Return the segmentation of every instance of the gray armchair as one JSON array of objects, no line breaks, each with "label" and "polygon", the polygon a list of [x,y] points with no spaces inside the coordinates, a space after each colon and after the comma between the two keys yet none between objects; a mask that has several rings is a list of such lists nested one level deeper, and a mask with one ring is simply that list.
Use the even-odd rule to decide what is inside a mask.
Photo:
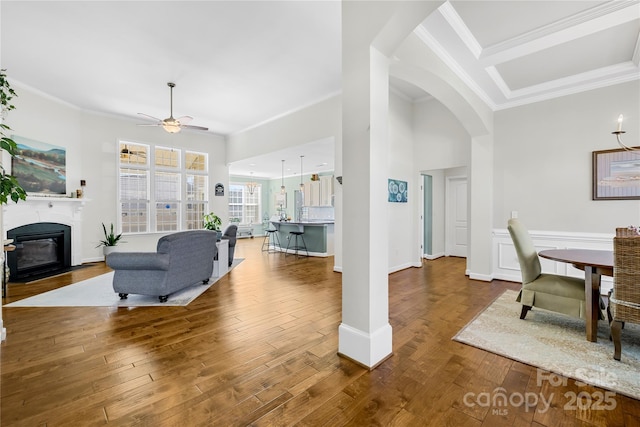
[{"label": "gray armchair", "polygon": [[528,311],[535,307],[584,319],[586,314],[585,297],[585,283],[583,279],[572,277],[552,274],[542,273],[540,261],[532,240],[526,228],[518,220],[510,219],[508,223],[508,229],[516,250],[522,274],[522,287],[516,301],[523,303],[520,319],[524,319]]},{"label": "gray armchair", "polygon": [[225,230],[221,238],[229,241],[228,246],[228,257],[229,259],[228,264],[230,268],[233,262],[236,243],[237,237],[237,225],[231,223]]}]

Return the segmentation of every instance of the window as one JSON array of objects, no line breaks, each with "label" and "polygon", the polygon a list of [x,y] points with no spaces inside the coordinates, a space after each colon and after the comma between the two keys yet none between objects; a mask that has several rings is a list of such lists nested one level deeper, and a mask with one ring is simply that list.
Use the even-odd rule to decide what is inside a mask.
[{"label": "window", "polygon": [[208,187],[207,154],[172,148],[120,141],[119,146],[119,191],[121,227],[123,233],[168,232],[202,228],[202,219],[208,205]]},{"label": "window", "polygon": [[186,229],[199,229],[203,227],[203,216],[207,213],[208,199],[208,186],[207,163],[207,158],[206,154],[186,151],[185,156],[186,204]]},{"label": "window", "polygon": [[257,224],[261,223],[261,219],[260,215],[261,209],[261,185],[258,184],[251,194],[244,183],[230,183],[229,190],[229,219],[237,218],[241,224]]}]

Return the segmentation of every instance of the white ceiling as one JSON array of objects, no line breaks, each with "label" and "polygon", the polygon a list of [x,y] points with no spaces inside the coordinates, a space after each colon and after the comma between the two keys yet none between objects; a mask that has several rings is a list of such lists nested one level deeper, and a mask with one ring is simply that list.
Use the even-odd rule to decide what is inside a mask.
[{"label": "white ceiling", "polygon": [[[6,68],[15,87],[26,86],[86,110],[125,117],[142,122],[138,112],[161,118],[169,117],[169,81],[175,82],[173,116],[193,115],[192,125],[207,126],[212,133],[227,135],[246,129],[341,92],[341,42],[340,1],[146,1],[124,2],[102,1],[4,1],[0,2],[2,68]],[[608,1],[452,1],[444,4],[415,31],[492,109],[496,110],[640,78],[640,3],[636,0]],[[333,142],[322,141],[294,149],[230,165],[233,174],[280,177],[282,158],[291,170],[286,175],[299,173],[299,156],[304,154],[305,174],[325,161],[333,169]],[[416,103],[430,98],[424,91],[392,78],[392,89]]]}]

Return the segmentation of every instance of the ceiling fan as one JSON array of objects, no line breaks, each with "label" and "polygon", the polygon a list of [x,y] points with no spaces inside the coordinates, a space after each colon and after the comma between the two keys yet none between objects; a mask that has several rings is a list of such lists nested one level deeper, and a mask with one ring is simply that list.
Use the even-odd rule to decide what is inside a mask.
[{"label": "ceiling fan", "polygon": [[138,124],[138,126],[162,126],[168,133],[178,133],[183,128],[201,130],[208,130],[208,128],[204,127],[186,124],[194,119],[190,116],[184,116],[177,118],[173,118],[173,88],[175,87],[175,83],[169,82],[167,84],[170,88],[170,92],[171,96],[170,101],[170,116],[164,120],[142,113],[138,113],[138,114],[156,121],[156,123],[144,124]]}]

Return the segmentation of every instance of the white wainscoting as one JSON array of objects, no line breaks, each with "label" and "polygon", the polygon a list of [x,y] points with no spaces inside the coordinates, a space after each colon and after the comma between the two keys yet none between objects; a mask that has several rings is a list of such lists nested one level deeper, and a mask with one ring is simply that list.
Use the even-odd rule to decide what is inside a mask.
[{"label": "white wainscoting", "polygon": [[[538,252],[547,249],[582,249],[613,250],[613,238],[615,234],[553,232],[528,230]],[[521,274],[517,255],[509,233],[507,229],[493,229],[493,278],[521,283]],[[570,264],[540,258],[543,273],[552,273],[584,278],[584,272],[574,267]],[[601,293],[606,295],[613,285],[613,278],[602,276]]]}]

